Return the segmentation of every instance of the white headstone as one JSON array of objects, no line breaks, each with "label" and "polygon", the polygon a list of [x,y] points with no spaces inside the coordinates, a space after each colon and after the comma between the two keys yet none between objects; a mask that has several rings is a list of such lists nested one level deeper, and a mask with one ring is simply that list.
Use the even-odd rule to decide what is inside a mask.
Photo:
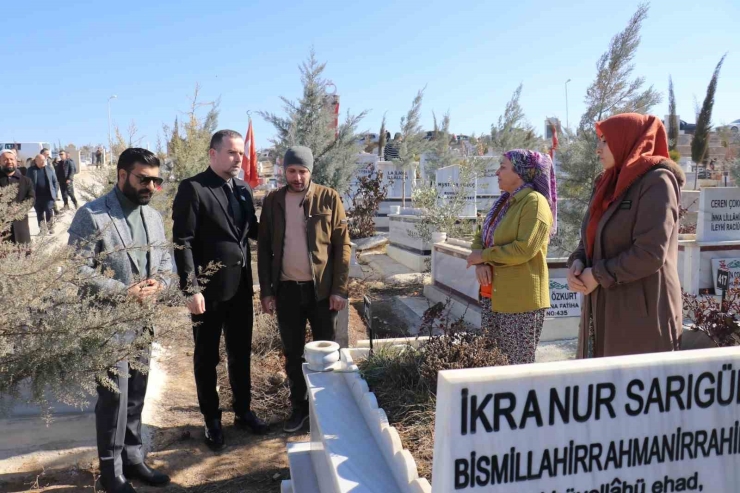
[{"label": "white headstone", "polygon": [[547,310],[546,317],[555,318],[576,317],[580,317],[581,313],[581,308],[582,296],[578,293],[569,290],[566,278],[551,278],[549,282],[550,294],[550,300],[551,308]]},{"label": "white headstone", "polygon": [[731,290],[734,286],[735,279],[740,278],[740,258],[728,258],[724,259],[711,259],[712,267],[712,277],[716,295],[721,295],[721,291],[717,285],[717,274],[719,269],[720,269],[730,272],[730,276],[729,285]]},{"label": "white headstone", "polygon": [[459,193],[463,193],[464,207],[460,214],[463,217],[475,217],[477,212],[476,199],[476,179],[468,183],[461,183],[460,171],[460,167],[456,165],[439,169],[436,173],[436,186],[440,202],[445,203],[452,196]]},{"label": "white headstone", "polygon": [[493,205],[495,201],[501,194],[501,192],[496,175],[496,172],[499,166],[498,161],[493,158],[482,174],[477,177],[476,184],[477,206],[478,210],[487,212]]},{"label": "white headstone", "polygon": [[740,483],[740,387],[740,348],[717,348],[713,349],[561,362],[448,371],[438,373],[433,470],[433,491],[560,493],[638,493],[688,491],[719,493],[735,493]]},{"label": "white headstone", "polygon": [[406,198],[410,199],[413,191],[414,179],[414,170],[403,170],[397,165],[392,162],[386,161],[379,161],[376,165],[377,169],[383,173],[382,186],[388,184],[387,199],[400,199],[403,195],[403,180],[404,172],[406,175]]},{"label": "white headstone", "polygon": [[715,188],[701,188],[697,228],[697,241],[723,241],[740,240],[740,187],[717,187]]}]

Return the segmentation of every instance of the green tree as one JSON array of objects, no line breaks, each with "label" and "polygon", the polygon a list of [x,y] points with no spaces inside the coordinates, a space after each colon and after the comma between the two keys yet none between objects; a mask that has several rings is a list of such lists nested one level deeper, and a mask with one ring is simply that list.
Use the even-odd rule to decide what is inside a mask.
[{"label": "green tree", "polygon": [[729,173],[737,187],[740,184],[740,156],[729,165]]},{"label": "green tree", "polygon": [[539,150],[543,149],[544,142],[537,134],[533,126],[528,123],[525,117],[524,112],[520,104],[520,100],[523,84],[520,84],[514,92],[507,104],[503,114],[498,118],[498,123],[491,126],[491,144],[495,152],[502,153],[512,149],[520,148],[524,149]]},{"label": "green tree", "polygon": [[185,114],[186,118],[184,123],[180,123],[176,117],[173,127],[163,126],[163,130],[167,144],[167,154],[172,163],[170,180],[176,183],[203,171],[209,166],[208,152],[212,135],[217,130],[219,111],[219,101],[204,102],[200,101],[200,85],[196,84],[193,95],[190,99],[190,108]]},{"label": "green tree", "polygon": [[676,104],[673,81],[669,75],[669,120],[667,125],[669,149],[671,151],[675,151],[678,144],[679,133],[679,129],[676,112]]},{"label": "green tree", "polygon": [[378,155],[381,160],[383,159],[384,155],[384,149],[387,142],[386,131],[386,114],[384,113],[381,125],[379,134]]},{"label": "green tree", "polygon": [[289,146],[300,145],[309,147],[314,155],[314,167],[312,178],[315,182],[335,189],[341,194],[347,191],[352,177],[355,172],[358,149],[356,145],[357,127],[366,114],[365,110],[358,115],[346,114],[345,120],[335,128],[334,123],[334,115],[328,102],[329,95],[326,90],[329,83],[323,76],[326,64],[317,62],[315,52],[311,50],[308,60],[300,65],[303,96],[296,102],[283,97],[285,117],[263,111],[259,112],[260,116],[273,125],[277,134],[271,141],[275,146],[278,155],[282,155]]},{"label": "green tree", "polygon": [[407,114],[401,118],[400,122],[401,136],[401,141],[398,150],[398,158],[392,161],[403,170],[402,206],[406,207],[406,176],[410,171],[413,178],[421,155],[430,147],[425,139],[420,123],[422,102],[424,89],[420,89],[417,93]]},{"label": "green tree", "polygon": [[596,77],[587,90],[585,100],[586,108],[575,134],[568,133],[558,155],[559,167],[559,194],[563,199],[560,203],[558,237],[553,240],[553,244],[565,251],[573,250],[577,244],[581,221],[587,209],[595,179],[602,172],[602,166],[596,154],[597,140],[594,124],[616,114],[630,112],[647,113],[661,101],[661,96],[652,86],[643,90],[645,77],[633,77],[634,66],[633,61],[640,43],[640,30],[648,12],[648,5],[642,3],[629,21],[625,29],[613,37],[607,50],[599,59],[596,65]]},{"label": "green tree", "polygon": [[[169,281],[168,287],[150,302],[140,303],[125,293],[95,293],[88,289],[92,280],[110,277],[106,271],[81,269],[89,261],[65,245],[58,245],[52,237],[39,238],[30,249],[22,249],[6,240],[12,221],[26,216],[30,204],[16,204],[13,200],[18,189],[11,185],[0,190],[0,310],[4,314],[0,319],[0,415],[18,401],[37,404],[48,418],[50,401],[55,400],[74,406],[86,405],[95,392],[97,378],[113,389],[113,384],[106,376],[106,370],[123,358],[132,361],[145,351],[153,336],[145,327],[156,327],[157,338],[183,330],[191,324],[183,308],[184,299],[175,276],[167,276],[160,281]],[[149,247],[170,249],[170,245],[153,245]],[[147,370],[134,363],[136,369]]]},{"label": "green tree", "polygon": [[697,165],[697,171],[695,174],[695,189],[698,175],[698,166],[705,161],[709,143],[709,134],[712,128],[712,124],[711,120],[716,90],[720,71],[726,56],[725,54],[716,66],[709,84],[705,98],[697,119],[696,127],[691,146],[692,159]]},{"label": "green tree", "polygon": [[444,199],[440,201],[439,192],[436,186],[436,180],[433,178],[415,189],[412,195],[414,207],[421,209],[423,220],[415,224],[413,235],[430,242],[432,232],[446,232],[450,238],[470,239],[475,231],[476,220],[460,220],[470,196],[470,185],[493,164],[493,159],[476,155],[478,150],[475,146],[464,146],[453,150],[450,145],[450,114],[445,112],[440,123],[434,114],[434,131],[425,154],[425,173],[433,177],[438,169],[454,166],[459,166],[458,179]]}]

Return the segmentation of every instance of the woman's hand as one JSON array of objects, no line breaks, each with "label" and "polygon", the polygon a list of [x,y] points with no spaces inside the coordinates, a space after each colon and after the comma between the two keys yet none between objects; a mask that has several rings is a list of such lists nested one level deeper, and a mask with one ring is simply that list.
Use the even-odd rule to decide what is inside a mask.
[{"label": "woman's hand", "polygon": [[477,265],[475,271],[476,277],[478,281],[481,286],[489,286],[492,282],[492,267],[483,263],[482,265]]},{"label": "woman's hand", "polygon": [[473,250],[467,258],[467,268],[473,265],[483,264],[484,262],[482,255],[482,250]]},{"label": "woman's hand", "polygon": [[595,290],[599,286],[598,282],[593,275],[592,268],[586,268],[581,275],[580,279],[583,283],[585,285],[585,289],[584,294],[589,294]]},{"label": "woman's hand", "polygon": [[567,280],[568,284],[570,290],[581,293],[585,293],[586,287],[580,277],[585,267],[581,260],[575,260],[571,265],[568,272],[567,276]]}]

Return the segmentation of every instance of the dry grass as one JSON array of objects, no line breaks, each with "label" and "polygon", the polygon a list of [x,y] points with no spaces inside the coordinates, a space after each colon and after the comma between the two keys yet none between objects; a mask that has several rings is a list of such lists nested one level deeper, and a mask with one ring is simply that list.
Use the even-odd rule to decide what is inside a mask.
[{"label": "dry grass", "polygon": [[392,425],[397,429],[404,447],[408,449],[416,460],[419,475],[431,481],[436,395],[437,372],[443,370],[507,365],[508,361],[491,339],[476,333],[460,332],[431,338],[429,342],[417,349],[411,346],[401,348],[383,348],[359,363],[360,370]]},{"label": "dry grass", "polygon": [[432,462],[435,400],[434,395],[419,371],[419,367],[423,361],[422,352],[409,346],[401,350],[387,348],[377,351],[372,355],[359,363],[360,371],[378,400],[379,406],[383,408],[387,415],[390,423],[397,429],[404,445],[415,458],[420,476],[430,479]]},{"label": "dry grass", "polygon": [[[275,316],[260,313],[256,313],[254,320],[251,365],[252,399],[251,409],[260,417],[268,422],[278,422],[288,418],[291,411],[290,394],[288,382],[284,369],[284,358],[282,354],[282,346]],[[226,367],[227,355],[223,340],[220,348],[221,356],[221,363],[218,370],[219,395],[224,409],[231,405],[232,395]]]}]

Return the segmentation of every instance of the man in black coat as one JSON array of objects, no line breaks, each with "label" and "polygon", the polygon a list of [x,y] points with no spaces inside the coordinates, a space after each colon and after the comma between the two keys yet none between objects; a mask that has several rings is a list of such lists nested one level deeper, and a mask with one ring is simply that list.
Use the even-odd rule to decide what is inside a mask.
[{"label": "man in black coat", "polygon": [[76,173],[76,167],[75,163],[68,155],[65,151],[60,151],[59,156],[59,161],[57,165],[57,174],[65,210],[69,209],[69,200],[70,197],[76,210],[78,205],[74,190],[74,176]]},{"label": "man in black coat", "polygon": [[[35,198],[35,193],[33,184],[30,179],[22,175],[17,168],[17,160],[15,151],[11,150],[3,150],[0,154],[0,187],[5,187],[13,184],[17,184],[19,188],[15,200],[18,203],[22,203],[27,202],[29,210],[33,206]],[[25,218],[13,221],[10,233],[5,239],[17,244],[31,244],[31,238],[27,214]]]},{"label": "man in black coat", "polygon": [[[251,187],[237,177],[244,153],[244,140],[240,134],[231,130],[222,130],[215,133],[211,140],[209,153],[210,165],[204,172],[181,182],[173,206],[173,240],[180,248],[175,248],[175,259],[181,287],[189,296],[188,306],[194,323],[194,370],[200,409],[205,419],[205,435],[207,444],[216,451],[224,446],[218,395],[216,390],[217,380],[216,368],[219,361],[219,346],[222,329],[225,336],[230,384],[232,389],[236,426],[260,434],[267,432],[267,425],[250,411],[251,387],[250,365],[253,317],[251,258],[248,238],[256,240],[258,227]],[[222,264],[217,272],[207,279],[207,283],[199,283],[196,276],[212,262]]]}]

